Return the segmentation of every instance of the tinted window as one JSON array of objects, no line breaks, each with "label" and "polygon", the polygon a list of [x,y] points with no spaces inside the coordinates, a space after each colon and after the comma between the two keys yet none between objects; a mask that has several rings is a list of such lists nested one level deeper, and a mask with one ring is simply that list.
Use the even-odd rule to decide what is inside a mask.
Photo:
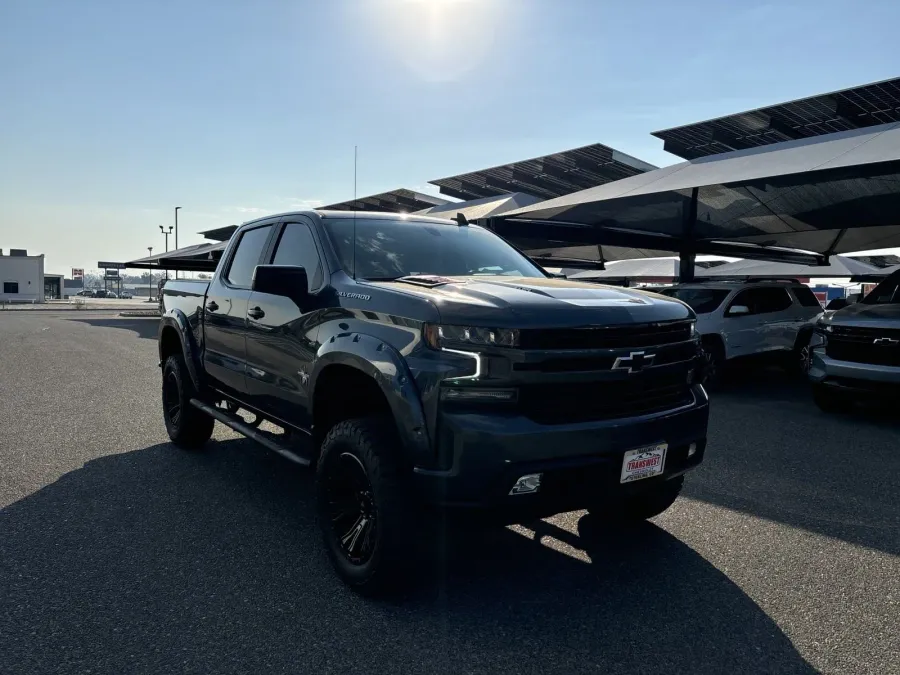
[{"label": "tinted window", "polygon": [[662,294],[675,298],[684,302],[697,314],[703,314],[715,311],[722,303],[731,291],[726,289],[690,288],[669,288],[658,291]]},{"label": "tinted window", "polygon": [[783,311],[792,305],[792,299],[785,288],[754,288],[742,291],[735,297],[729,306],[743,305],[749,308],[751,314],[763,314]]},{"label": "tinted window", "polygon": [[18,289],[19,286],[17,282],[4,282],[3,287],[3,292],[6,294],[18,294],[19,290]]},{"label": "tinted window", "polygon": [[802,306],[807,307],[812,307],[821,308],[821,304],[811,289],[807,286],[798,286],[793,288],[794,293]]},{"label": "tinted window", "polygon": [[[408,220],[388,220],[359,218],[356,222],[355,266],[357,278],[376,279],[390,279],[413,275],[463,276],[475,275],[501,275],[545,278],[542,271],[498,236],[476,226],[458,226]],[[350,274],[354,269],[353,219],[325,219],[325,228],[344,270]]]},{"label": "tinted window", "polygon": [[313,237],[308,226],[300,223],[288,223],[284,227],[277,246],[273,264],[280,265],[295,265],[305,267],[310,289],[316,289],[321,285],[322,277],[322,270],[319,257]]},{"label": "tinted window", "polygon": [[270,225],[249,230],[243,232],[230,266],[226,277],[229,283],[235,286],[249,288],[255,267],[259,264],[262,253],[272,227]]},{"label": "tinted window", "polygon": [[882,282],[865,297],[861,302],[865,304],[889,304],[896,303],[900,304],[900,275],[893,274]]}]

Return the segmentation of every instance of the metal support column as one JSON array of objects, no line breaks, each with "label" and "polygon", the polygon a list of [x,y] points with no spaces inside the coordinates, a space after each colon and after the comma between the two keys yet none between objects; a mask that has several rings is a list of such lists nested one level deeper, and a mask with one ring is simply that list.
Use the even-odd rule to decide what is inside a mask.
[{"label": "metal support column", "polygon": [[699,188],[693,188],[690,201],[684,214],[683,231],[683,243],[679,255],[679,283],[689,283],[695,280],[696,247],[695,242],[695,226],[697,218]]}]

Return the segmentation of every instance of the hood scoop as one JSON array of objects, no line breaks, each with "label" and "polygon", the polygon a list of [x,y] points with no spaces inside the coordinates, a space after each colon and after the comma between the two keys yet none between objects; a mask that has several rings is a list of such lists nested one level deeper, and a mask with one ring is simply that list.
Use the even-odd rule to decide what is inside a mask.
[{"label": "hood scoop", "polygon": [[413,276],[400,277],[395,281],[431,288],[437,287],[453,283],[458,283],[458,280],[454,280],[449,278],[435,275],[415,275]]}]

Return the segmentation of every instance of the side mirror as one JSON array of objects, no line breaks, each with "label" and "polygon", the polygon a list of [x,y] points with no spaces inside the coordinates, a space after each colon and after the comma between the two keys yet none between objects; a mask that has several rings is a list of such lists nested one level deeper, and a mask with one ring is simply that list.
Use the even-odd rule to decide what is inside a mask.
[{"label": "side mirror", "polygon": [[843,298],[835,298],[828,303],[826,307],[827,310],[839,310],[844,308],[848,306],[849,304],[847,300]]},{"label": "side mirror", "polygon": [[728,312],[728,316],[737,316],[747,315],[751,314],[749,306],[739,305],[735,305],[730,308]]},{"label": "side mirror", "polygon": [[308,296],[308,282],[306,270],[300,266],[276,265],[259,265],[255,268],[251,286],[251,291],[285,297],[293,300],[298,307],[304,309]]}]

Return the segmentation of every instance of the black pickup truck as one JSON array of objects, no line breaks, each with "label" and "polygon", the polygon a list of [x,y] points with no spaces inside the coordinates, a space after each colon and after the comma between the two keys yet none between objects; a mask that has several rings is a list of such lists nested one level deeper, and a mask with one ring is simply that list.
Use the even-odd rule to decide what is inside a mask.
[{"label": "black pickup truck", "polygon": [[676,501],[686,472],[702,462],[707,436],[708,398],[699,382],[701,362],[694,313],[680,301],[658,295],[552,277],[490,230],[466,222],[387,214],[308,211],[269,217],[243,225],[233,236],[211,282],[170,281],[164,285],[158,338],[165,426],[173,443],[184,448],[200,448],[211,436],[215,419],[299,464],[316,468],[316,502],[325,545],[340,578],[359,591],[381,592],[415,578],[430,519],[435,513],[462,512],[516,522],[583,508],[602,519],[624,523],[656,516]]}]

